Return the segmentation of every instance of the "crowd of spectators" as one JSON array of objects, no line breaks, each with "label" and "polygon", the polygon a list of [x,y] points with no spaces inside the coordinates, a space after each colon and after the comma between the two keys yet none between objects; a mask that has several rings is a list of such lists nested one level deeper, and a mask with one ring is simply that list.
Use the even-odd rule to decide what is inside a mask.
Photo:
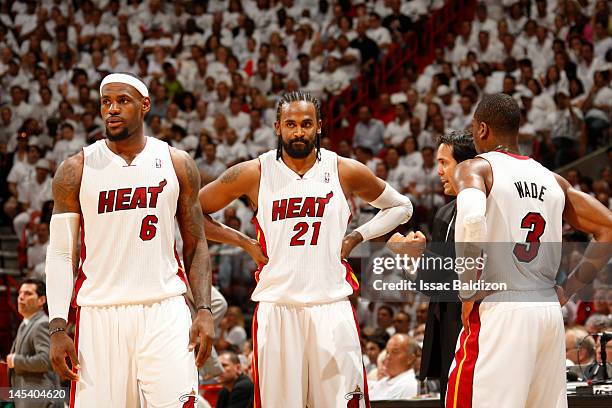
[{"label": "crowd of spectators", "polygon": [[[122,0],[76,1],[44,0],[3,2],[0,7],[0,105],[0,171],[8,183],[0,188],[3,223],[11,225],[22,242],[22,266],[28,276],[43,277],[51,194],[51,179],[59,163],[85,146],[104,137],[104,125],[99,117],[98,84],[107,73],[121,71],[139,75],[148,86],[152,101],[144,132],[189,152],[196,160],[204,184],[216,179],[227,167],[276,147],[274,129],[276,97],[284,91],[303,89],[324,100],[339,94],[358,76],[371,74],[387,50],[398,45],[433,10],[443,6],[443,1],[220,0],[198,1]],[[484,93],[505,92],[515,97],[522,110],[520,145],[523,154],[534,157],[553,170],[610,143],[612,44],[609,4],[605,0],[507,1],[486,0],[476,6],[474,21],[465,21],[446,34],[443,46],[434,50],[435,60],[420,73],[415,64],[409,64],[395,87],[382,88],[376,101],[360,107],[351,140],[337,143],[336,152],[366,164],[374,173],[411,198],[416,208],[413,226],[426,232],[436,209],[446,202],[436,169],[436,139],[447,130],[470,128],[473,111]],[[425,321],[419,311],[426,310],[426,299],[418,297],[412,302],[387,305],[359,300],[367,376],[377,382],[371,392],[392,395],[396,376],[416,393],[424,388],[415,382]],[[254,265],[246,254],[231,247],[212,246],[216,272],[215,283],[233,307],[224,321],[217,347],[247,357],[250,345],[245,330],[253,310],[248,298],[253,286]],[[611,170],[607,166],[596,181],[570,171],[570,182],[611,208]],[[238,199],[214,218],[253,236],[252,211]],[[354,199],[350,204],[354,215],[352,228],[372,217],[376,211],[366,203]],[[612,308],[596,302],[596,306],[575,304],[566,314],[597,310],[597,314],[610,315]],[[568,319],[568,327],[589,321]],[[235,364],[236,355],[227,354],[228,365]],[[322,146],[331,147],[333,142],[324,136]],[[581,337],[573,327],[572,340]]]}]

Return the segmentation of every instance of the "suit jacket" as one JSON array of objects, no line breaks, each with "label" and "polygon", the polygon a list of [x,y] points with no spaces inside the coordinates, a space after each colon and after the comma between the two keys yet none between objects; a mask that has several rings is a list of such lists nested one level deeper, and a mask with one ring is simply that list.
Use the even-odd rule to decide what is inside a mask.
[{"label": "suit jacket", "polygon": [[[420,379],[431,378],[439,378],[441,389],[441,403],[444,407],[444,397],[448,380],[448,375],[454,356],[457,340],[462,327],[461,316],[461,303],[456,292],[442,291],[444,292],[424,291],[423,293],[430,297],[419,375]],[[428,246],[423,258],[446,257],[455,258],[454,238],[455,230],[456,200],[453,200],[438,210],[433,221],[432,234],[432,241]],[[452,270],[435,269],[421,270],[417,271],[417,280],[440,283],[450,282],[458,277]]]},{"label": "suit jacket", "polygon": [[[50,364],[49,353],[50,341],[48,316],[41,310],[32,316],[27,326],[22,321],[16,337],[11,348],[11,353],[14,353],[14,368],[9,370],[9,379],[11,386],[16,389],[30,389],[35,388],[56,389],[60,387],[59,377],[53,372]],[[57,402],[40,400],[15,400],[15,408],[32,408],[61,406],[64,405]]]},{"label": "suit jacket", "polygon": [[245,375],[241,373],[232,390],[230,391],[225,388],[222,389],[220,393],[216,404],[216,408],[248,408],[253,406],[254,386],[252,381]]}]

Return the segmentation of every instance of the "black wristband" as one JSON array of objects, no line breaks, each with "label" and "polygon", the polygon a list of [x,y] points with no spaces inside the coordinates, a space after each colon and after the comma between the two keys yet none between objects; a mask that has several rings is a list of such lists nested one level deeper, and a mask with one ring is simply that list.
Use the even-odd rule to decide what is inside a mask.
[{"label": "black wristband", "polygon": [[54,334],[60,332],[65,332],[66,329],[61,327],[57,327],[59,328],[50,329],[49,331],[49,335],[50,337]]},{"label": "black wristband", "polygon": [[198,312],[200,310],[208,310],[211,314],[211,315],[213,314],[212,310],[210,306],[201,306],[197,307]]}]

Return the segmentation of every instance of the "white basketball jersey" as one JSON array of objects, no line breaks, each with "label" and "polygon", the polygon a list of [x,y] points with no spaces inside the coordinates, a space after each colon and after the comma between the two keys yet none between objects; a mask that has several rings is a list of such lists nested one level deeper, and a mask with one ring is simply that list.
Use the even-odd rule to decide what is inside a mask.
[{"label": "white basketball jersey", "polygon": [[519,156],[497,151],[478,155],[490,163],[493,175],[493,184],[487,199],[486,215],[488,248],[486,265],[482,275],[485,280],[491,282],[507,282],[509,290],[535,290],[548,289],[553,288],[561,257],[562,227],[562,217],[565,201],[565,195],[555,178],[553,173],[534,160],[524,156]]},{"label": "white basketball jersey", "polygon": [[257,285],[252,297],[254,301],[272,302],[304,305],[330,302],[345,298],[352,293],[356,280],[341,260],[341,246],[350,217],[350,210],[339,181],[337,164],[338,156],[334,153],[321,148],[321,159],[301,178],[280,159],[276,160],[276,150],[272,150],[259,156],[261,171],[257,213],[254,219],[258,232],[258,238],[269,259],[268,263],[256,273]]},{"label": "white basketball jersey", "polygon": [[174,244],[175,216],[179,191],[179,186],[167,144],[152,137],[147,137],[145,146],[129,166],[123,158],[110,151],[104,139],[84,148],[84,165],[79,197],[82,215],[81,232],[81,263],[75,291],[76,304],[80,306],[95,306],[125,304],[147,303],[182,294],[186,291],[185,277],[175,255]]}]

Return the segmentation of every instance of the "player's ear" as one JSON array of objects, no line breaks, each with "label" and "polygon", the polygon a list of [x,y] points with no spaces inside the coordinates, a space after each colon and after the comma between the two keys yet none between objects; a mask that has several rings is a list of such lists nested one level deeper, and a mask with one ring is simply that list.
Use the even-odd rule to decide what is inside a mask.
[{"label": "player's ear", "polygon": [[149,97],[144,97],[142,100],[142,110],[143,114],[145,114],[149,112],[151,107],[151,101]]},{"label": "player's ear", "polygon": [[488,138],[490,129],[488,125],[483,121],[484,122],[480,122],[478,128],[478,138],[484,140]]},{"label": "player's ear", "polygon": [[276,136],[280,136],[281,134],[280,127],[280,123],[277,121],[275,121],[274,124],[275,134]]}]

